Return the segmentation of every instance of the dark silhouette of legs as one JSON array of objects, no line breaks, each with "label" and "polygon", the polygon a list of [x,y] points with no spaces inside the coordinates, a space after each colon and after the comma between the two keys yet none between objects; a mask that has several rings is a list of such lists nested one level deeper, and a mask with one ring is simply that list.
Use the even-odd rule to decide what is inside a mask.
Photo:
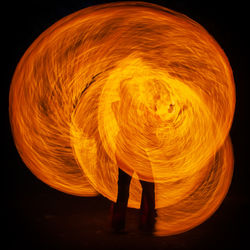
[{"label": "dark silhouette of legs", "polygon": [[140,180],[140,181],[142,188],[142,195],[141,200],[140,213],[139,228],[144,231],[147,232],[153,232],[154,230],[155,223],[156,219],[155,200],[155,196],[154,183]]},{"label": "dark silhouette of legs", "polygon": [[[115,232],[123,232],[125,228],[126,211],[129,195],[129,185],[132,177],[119,168],[118,183],[118,191],[117,202],[113,204],[112,209],[112,227]],[[155,198],[154,183],[144,181],[140,180],[142,188],[142,194],[140,210],[141,211],[140,215],[139,228],[146,232],[153,232],[154,228],[156,215],[155,204]]]},{"label": "dark silhouette of legs", "polygon": [[131,176],[126,173],[119,168],[118,183],[118,191],[117,202],[113,204],[112,219],[112,227],[115,231],[116,232],[121,232],[124,230],[125,226],[126,211],[129,195],[129,187],[131,179]]}]

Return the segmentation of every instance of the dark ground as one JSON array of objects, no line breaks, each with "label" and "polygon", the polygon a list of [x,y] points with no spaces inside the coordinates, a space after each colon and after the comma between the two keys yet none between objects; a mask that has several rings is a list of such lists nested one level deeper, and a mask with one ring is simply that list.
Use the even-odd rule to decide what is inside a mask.
[{"label": "dark ground", "polygon": [[26,1],[11,1],[1,6],[2,14],[6,14],[2,21],[2,31],[6,32],[1,40],[6,43],[2,48],[3,73],[4,77],[2,83],[4,96],[1,100],[4,100],[4,135],[3,186],[2,190],[4,197],[2,204],[3,209],[2,216],[2,230],[4,249],[15,249],[19,248],[34,249],[138,249],[247,249],[249,245],[250,202],[249,195],[249,181],[250,175],[248,159],[249,151],[247,147],[247,132],[249,128],[249,105],[248,101],[249,67],[248,59],[249,45],[247,38],[249,32],[248,9],[247,1],[197,1],[199,5],[191,1],[154,1],[187,15],[201,24],[214,36],[226,53],[233,69],[235,79],[237,95],[237,102],[234,120],[231,133],[235,156],[235,169],[231,187],[223,203],[214,215],[201,225],[192,230],[175,236],[165,237],[153,237],[141,234],[137,229],[138,210],[128,209],[127,225],[129,233],[125,235],[116,235],[111,233],[109,229],[109,214],[110,202],[101,196],[93,198],[85,198],[68,195],[55,190],[38,180],[26,167],[21,160],[15,148],[11,134],[8,119],[8,94],[10,82],[16,66],[22,55],[35,38],[49,26],[64,16],[84,7],[105,1],[56,1],[51,2],[37,1],[30,3]]},{"label": "dark ground", "polygon": [[[85,198],[72,196],[61,193],[46,186],[30,174],[26,172],[27,176],[15,184],[15,196],[12,196],[8,205],[11,209],[8,214],[4,216],[8,223],[7,228],[7,249],[16,249],[21,246],[30,249],[138,249],[247,249],[243,246],[249,246],[249,232],[247,218],[249,219],[249,199],[238,192],[232,192],[233,186],[218,211],[209,219],[201,225],[192,230],[175,236],[163,237],[154,237],[140,233],[137,229],[138,210],[132,209],[128,209],[127,224],[128,234],[122,235],[117,235],[110,232],[109,223],[109,216],[110,202],[101,196],[93,198]],[[22,183],[25,179],[26,184]]]}]

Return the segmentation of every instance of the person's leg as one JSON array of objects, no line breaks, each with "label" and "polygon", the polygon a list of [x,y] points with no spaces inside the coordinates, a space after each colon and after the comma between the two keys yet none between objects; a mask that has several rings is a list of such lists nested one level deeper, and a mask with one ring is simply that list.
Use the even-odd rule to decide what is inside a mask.
[{"label": "person's leg", "polygon": [[152,182],[148,182],[140,180],[140,181],[142,188],[142,194],[140,210],[141,211],[140,215],[140,219],[139,226],[141,230],[152,232],[154,229],[156,218],[155,199],[155,192],[154,183]]},{"label": "person's leg", "polygon": [[125,223],[126,211],[129,195],[129,187],[131,179],[131,176],[126,173],[119,168],[118,183],[118,192],[117,199],[116,203],[113,204],[112,219],[112,228],[116,231],[120,231],[124,230],[125,226]]}]

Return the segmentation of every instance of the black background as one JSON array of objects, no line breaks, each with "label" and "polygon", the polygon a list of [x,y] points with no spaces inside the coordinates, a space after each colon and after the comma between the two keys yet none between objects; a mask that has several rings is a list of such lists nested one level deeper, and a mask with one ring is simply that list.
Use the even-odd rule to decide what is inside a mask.
[{"label": "black background", "polygon": [[2,49],[1,53],[3,82],[2,80],[3,106],[4,120],[2,132],[4,137],[2,169],[3,189],[3,204],[4,210],[2,214],[3,222],[4,239],[6,243],[5,249],[14,249],[21,247],[36,249],[96,249],[100,248],[129,249],[211,249],[215,248],[226,249],[246,249],[249,245],[248,241],[250,216],[249,193],[249,164],[247,159],[250,152],[247,146],[249,122],[248,86],[249,82],[249,45],[248,40],[250,23],[249,18],[247,1],[149,1],[185,14],[199,23],[214,37],[224,50],[229,59],[234,75],[236,87],[236,107],[234,120],[230,134],[234,148],[235,162],[233,179],[228,194],[220,207],[214,215],[201,225],[190,231],[176,236],[157,238],[141,235],[136,229],[137,210],[129,209],[128,216],[128,226],[130,233],[126,235],[114,235],[109,232],[108,224],[109,220],[109,201],[101,196],[90,198],[77,197],[65,194],[51,188],[39,180],[29,171],[20,158],[14,144],[10,128],[8,114],[8,96],[11,79],[18,62],[28,47],[44,30],[63,17],[69,14],[88,6],[111,1],[65,1],[50,1],[10,1],[1,5],[1,17]]}]

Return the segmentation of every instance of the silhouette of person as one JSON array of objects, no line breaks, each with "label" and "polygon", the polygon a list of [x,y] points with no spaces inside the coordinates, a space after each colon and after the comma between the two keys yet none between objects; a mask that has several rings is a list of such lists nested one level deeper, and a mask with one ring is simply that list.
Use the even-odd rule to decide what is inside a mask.
[{"label": "silhouette of person", "polygon": [[[122,134],[122,129],[126,130],[123,125],[124,125],[123,120],[120,119],[122,112],[128,113],[127,107],[125,101],[131,102],[131,96],[124,100],[122,97],[122,93],[120,93],[121,101],[112,102],[111,107],[120,128],[116,138],[117,147],[116,156],[115,154],[118,167],[118,192],[117,199],[116,203],[112,204],[112,211],[111,224],[114,231],[120,233],[125,232],[125,224],[127,204],[128,204],[130,182],[132,177],[128,174],[121,169],[131,169],[131,172],[133,172],[132,168],[127,165],[119,156],[119,143],[124,139],[124,134]],[[140,208],[139,229],[146,232],[153,232],[155,224],[156,218],[155,201],[155,197],[154,182],[149,182],[145,181],[140,178],[140,174],[137,173],[142,187],[142,192]],[[140,148],[140,153],[144,155],[144,159],[143,164],[145,163],[145,167],[152,169],[151,165],[146,152],[144,149]],[[151,133],[151,137],[156,137],[156,135]],[[127,91],[126,95],[130,95]],[[131,129],[128,126],[127,129]],[[147,111],[149,110],[145,107]]]}]

